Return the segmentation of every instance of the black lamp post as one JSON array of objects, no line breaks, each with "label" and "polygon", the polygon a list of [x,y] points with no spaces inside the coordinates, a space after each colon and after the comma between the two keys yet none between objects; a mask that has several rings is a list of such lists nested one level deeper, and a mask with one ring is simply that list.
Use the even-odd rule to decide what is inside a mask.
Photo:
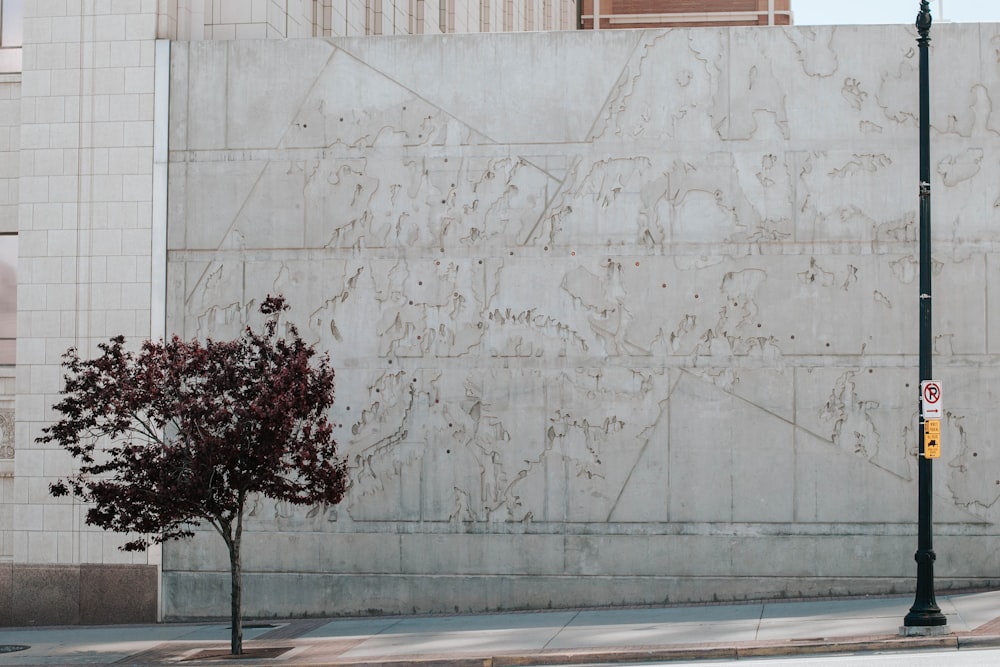
[{"label": "black lamp post", "polygon": [[[932,21],[928,0],[923,0],[916,21],[919,50],[919,91],[920,183],[919,192],[920,210],[919,233],[919,370],[921,382],[932,380],[931,277],[931,251],[930,144],[928,49],[930,40],[929,33]],[[946,625],[947,621],[936,602],[934,591],[934,562],[936,558],[932,543],[932,459],[925,456],[924,417],[920,415],[918,467],[918,548],[915,555],[917,566],[917,580],[915,600],[904,620],[904,627],[921,628]]]}]

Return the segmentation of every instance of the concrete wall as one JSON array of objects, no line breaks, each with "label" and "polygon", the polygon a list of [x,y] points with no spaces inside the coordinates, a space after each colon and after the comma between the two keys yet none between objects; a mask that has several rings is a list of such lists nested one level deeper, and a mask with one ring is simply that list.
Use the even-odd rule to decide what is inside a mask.
[{"label": "concrete wall", "polygon": [[[917,355],[917,51],[912,28],[886,27],[727,29],[174,44],[171,75],[168,329],[184,336],[235,336],[267,293],[284,292],[294,307],[288,318],[331,355],[338,372],[337,434],[351,469],[351,494],[336,508],[298,509],[261,501],[254,508],[246,544],[247,612],[262,615],[491,609],[911,590],[915,574]],[[944,383],[943,457],[935,464],[938,579],[941,588],[999,582],[1000,454],[996,450],[1000,323],[989,278],[997,273],[1000,130],[991,101],[1000,98],[999,25],[942,25],[933,34],[935,377]],[[164,548],[164,610],[171,617],[225,616],[228,566],[216,535]]]}]

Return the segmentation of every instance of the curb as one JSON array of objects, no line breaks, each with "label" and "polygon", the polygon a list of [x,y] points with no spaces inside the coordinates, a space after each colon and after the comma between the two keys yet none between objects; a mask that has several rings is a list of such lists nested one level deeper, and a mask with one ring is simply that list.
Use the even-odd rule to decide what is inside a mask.
[{"label": "curb", "polygon": [[[704,644],[559,650],[477,656],[473,655],[459,656],[442,654],[361,659],[321,659],[300,662],[311,667],[527,667],[545,665],[578,665],[603,662],[624,664],[648,661],[665,662],[711,660],[736,660],[752,658],[864,653],[880,651],[904,652],[909,650],[993,648],[1000,647],[1000,635],[951,634],[935,637],[867,636],[801,640],[779,640],[767,642],[745,642],[727,645]],[[191,665],[206,664],[218,667],[247,664],[243,661],[213,659],[209,661],[191,661]],[[292,664],[278,659],[254,661],[257,665],[273,665]],[[300,659],[306,656],[300,653],[296,657]]]},{"label": "curb", "polygon": [[968,635],[958,635],[958,649],[987,648],[996,648],[1000,647],[1000,635],[977,635],[972,634]]}]

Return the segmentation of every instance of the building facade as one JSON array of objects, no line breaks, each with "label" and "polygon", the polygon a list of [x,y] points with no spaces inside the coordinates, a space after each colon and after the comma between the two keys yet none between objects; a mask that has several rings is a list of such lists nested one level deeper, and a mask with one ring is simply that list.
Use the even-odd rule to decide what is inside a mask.
[{"label": "building facade", "polygon": [[792,25],[791,0],[582,0],[581,11],[581,28],[586,29],[613,29],[646,28]]},{"label": "building facade", "polygon": [[[0,215],[17,245],[16,365],[6,388],[14,428],[0,483],[0,623],[19,624],[224,617],[228,612],[227,562],[221,542],[207,532],[141,556],[117,550],[125,538],[86,527],[82,505],[48,495],[48,484],[73,469],[66,453],[37,442],[62,388],[61,354],[70,346],[91,354],[107,337],[225,337],[237,334],[266,293],[284,293],[298,329],[330,354],[339,377],[333,419],[351,474],[351,491],[338,507],[293,508],[258,500],[244,537],[247,616],[453,611],[910,591],[915,577],[917,336],[916,228],[917,178],[915,31],[908,26],[654,29],[475,35],[387,35],[386,2],[347,6],[383,8],[382,37],[365,36],[364,13],[337,18],[330,3],[276,4],[125,1],[25,3],[22,71],[0,79]],[[939,588],[997,584],[1000,458],[997,453],[1000,323],[989,283],[997,268],[998,136],[989,106],[1000,94],[995,25],[947,25],[934,28],[935,365],[946,405],[935,498]]]},{"label": "building facade", "polygon": [[574,29],[577,24],[576,0],[284,0],[280,2],[261,0],[219,0],[207,3],[202,0],[163,0],[159,15],[159,35],[163,38],[188,40],[290,38],[336,36],[359,36],[538,31]]},{"label": "building facade", "polygon": [[[7,285],[9,271],[17,271],[16,366],[12,363],[14,340],[9,299],[0,300],[0,623],[66,623],[148,618],[157,614],[159,552],[136,556],[118,551],[122,538],[86,528],[81,506],[48,498],[48,484],[71,468],[62,452],[39,447],[35,441],[48,421],[61,384],[60,355],[70,346],[89,352],[115,331],[137,339],[164,334],[165,240],[154,232],[154,221],[162,231],[166,157],[155,155],[156,121],[167,122],[166,108],[157,109],[157,78],[166,86],[167,61],[157,63],[157,40],[228,40],[568,28],[576,25],[576,7],[568,0],[524,0],[468,3],[451,0],[218,0],[99,0],[30,2],[3,0],[0,8],[0,289]],[[195,118],[211,110],[193,110]]]}]

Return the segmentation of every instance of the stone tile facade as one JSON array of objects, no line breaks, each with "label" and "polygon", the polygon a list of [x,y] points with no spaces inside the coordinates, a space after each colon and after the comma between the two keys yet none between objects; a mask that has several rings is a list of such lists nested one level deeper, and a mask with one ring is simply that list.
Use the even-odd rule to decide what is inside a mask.
[{"label": "stone tile facade", "polygon": [[83,508],[74,502],[49,498],[48,483],[70,469],[71,461],[64,453],[35,443],[50,414],[49,408],[61,389],[60,355],[71,345],[88,352],[115,331],[140,340],[150,335],[151,295],[151,198],[154,46],[157,1],[137,0],[131,2],[25,3],[23,69],[19,90],[18,178],[15,189],[18,207],[19,275],[18,359],[13,489],[6,501],[12,521],[3,528],[13,562],[38,564],[117,563],[147,563],[149,555],[129,556],[116,549],[122,537],[88,529],[82,522]]}]

